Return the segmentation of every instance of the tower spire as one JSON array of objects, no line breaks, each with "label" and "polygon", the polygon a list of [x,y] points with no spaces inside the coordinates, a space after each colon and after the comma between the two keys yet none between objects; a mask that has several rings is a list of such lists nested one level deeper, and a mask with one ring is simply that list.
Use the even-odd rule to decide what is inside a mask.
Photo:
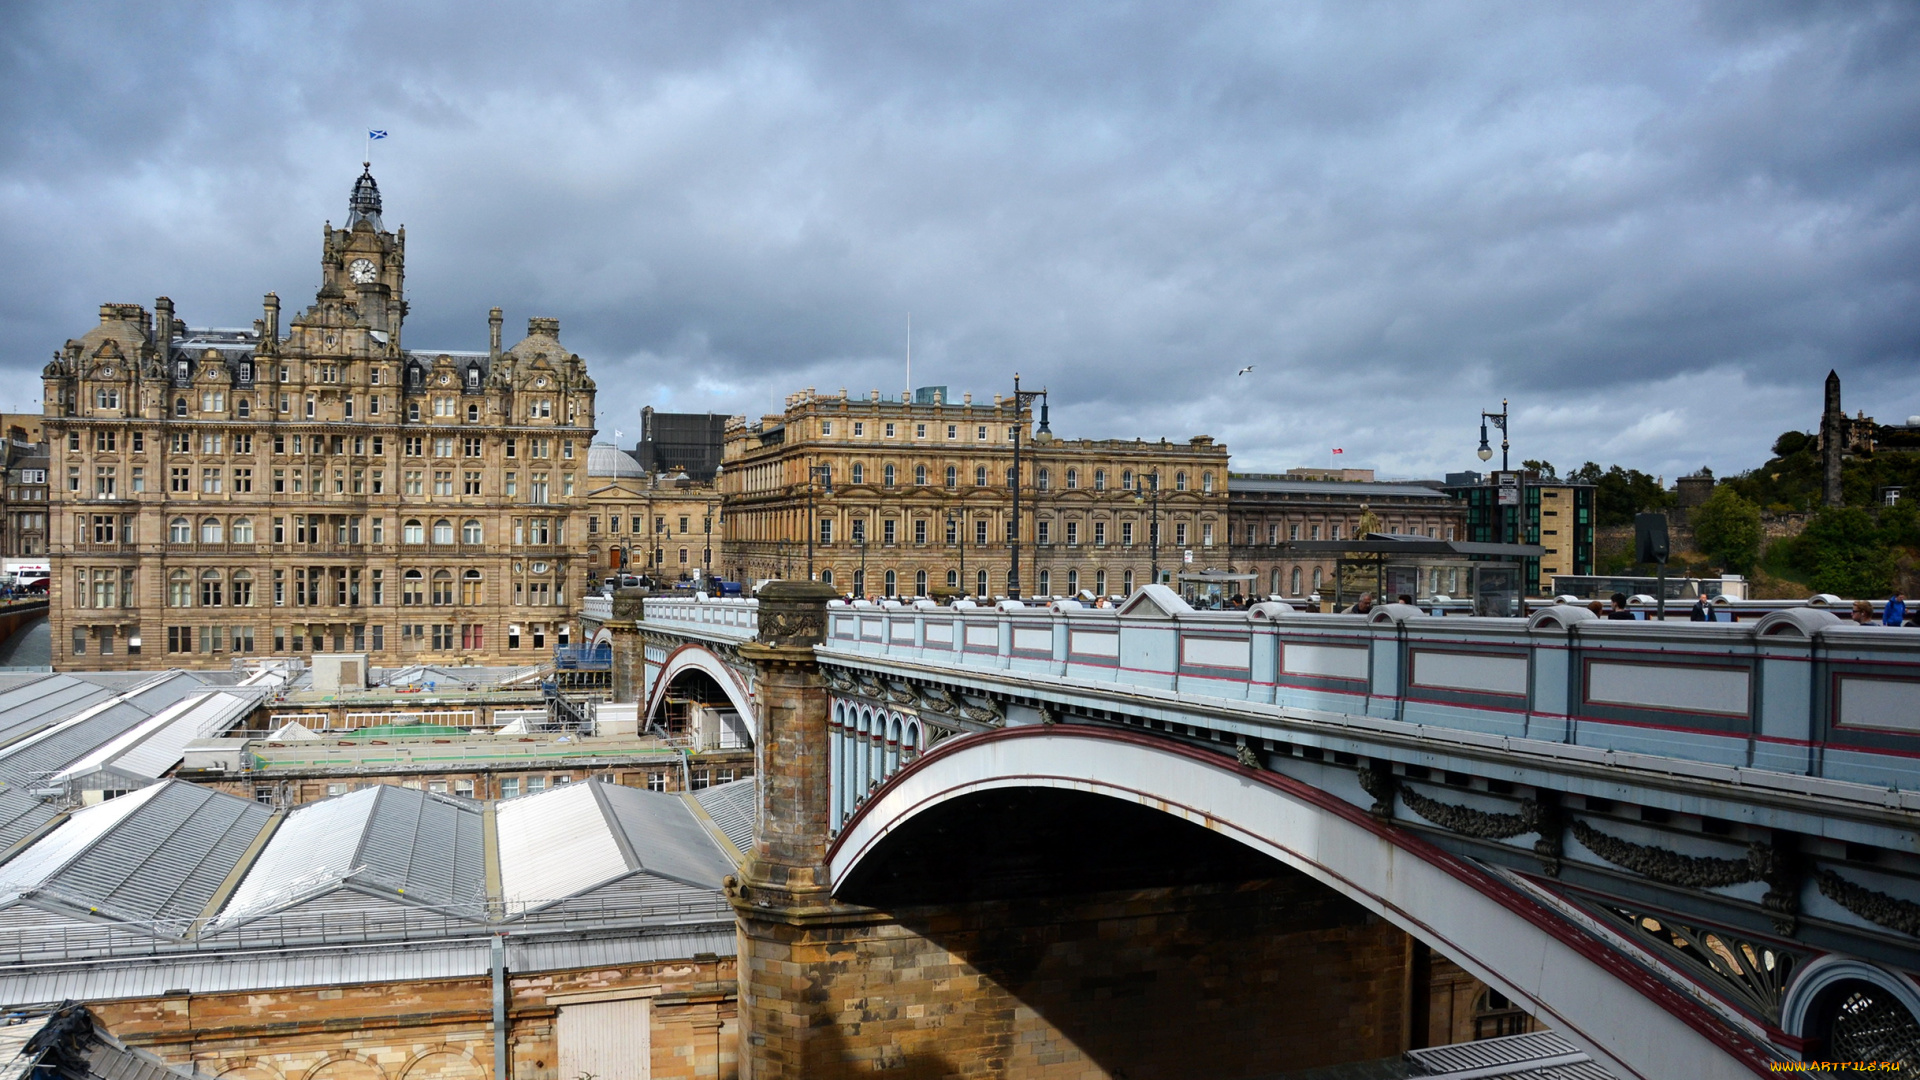
[{"label": "tower spire", "polygon": [[354,184],[350,198],[350,209],[345,228],[350,230],[363,220],[371,224],[376,231],[385,231],[381,218],[382,202],[377,183],[370,173],[370,162],[363,162],[363,172]]}]

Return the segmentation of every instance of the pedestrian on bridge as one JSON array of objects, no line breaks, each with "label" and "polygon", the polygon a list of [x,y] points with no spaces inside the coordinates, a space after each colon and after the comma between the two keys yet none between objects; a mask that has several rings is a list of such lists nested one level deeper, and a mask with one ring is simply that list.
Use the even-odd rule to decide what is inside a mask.
[{"label": "pedestrian on bridge", "polygon": [[1852,621],[1859,625],[1874,625],[1876,621],[1872,609],[1871,602],[1866,600],[1857,600],[1853,602],[1852,615]]},{"label": "pedestrian on bridge", "polygon": [[1691,610],[1690,621],[1700,621],[1711,622],[1715,621],[1715,614],[1707,594],[1702,590],[1699,594],[1696,603]]},{"label": "pedestrian on bridge", "polygon": [[1905,625],[1907,614],[1904,593],[1896,590],[1884,605],[1882,623],[1887,626],[1899,627]]},{"label": "pedestrian on bridge", "polygon": [[1628,598],[1625,593],[1616,592],[1611,596],[1612,608],[1606,616],[1609,620],[1622,621],[1636,621],[1635,615],[1628,607]]}]

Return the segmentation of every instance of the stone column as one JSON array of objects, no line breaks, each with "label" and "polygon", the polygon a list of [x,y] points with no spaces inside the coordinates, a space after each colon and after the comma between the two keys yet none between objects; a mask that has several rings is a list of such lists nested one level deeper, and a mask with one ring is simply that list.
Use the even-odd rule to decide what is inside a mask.
[{"label": "stone column", "polygon": [[742,1080],[797,1079],[809,1075],[809,1038],[816,1033],[819,1002],[809,1000],[814,973],[806,957],[809,942],[846,914],[830,899],[826,855],[830,839],[829,697],[813,651],[825,639],[827,602],[837,594],[832,587],[815,581],[774,581],[759,590],[759,638],[739,648],[740,655],[756,666],[759,804],[757,837],[740,877],[729,882],[729,894],[739,918],[739,1005]]},{"label": "stone column", "polygon": [[644,644],[637,625],[644,613],[644,600],[649,590],[637,588],[623,588],[615,591],[612,600],[612,613],[606,627],[612,636],[612,662],[613,702],[640,702],[645,692]]}]

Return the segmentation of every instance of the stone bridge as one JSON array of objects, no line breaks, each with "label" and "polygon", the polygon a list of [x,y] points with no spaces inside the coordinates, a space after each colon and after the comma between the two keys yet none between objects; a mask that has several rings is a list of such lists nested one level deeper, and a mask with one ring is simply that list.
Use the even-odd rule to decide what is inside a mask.
[{"label": "stone bridge", "polygon": [[1261,1076],[1394,1054],[1425,1039],[1423,971],[1435,953],[1460,966],[1625,1079],[1767,1074],[1778,1060],[1889,1058],[1920,1053],[1920,633],[1846,624],[1824,610],[1783,610],[1746,624],[1608,622],[1569,606],[1521,619],[1436,618],[1393,604],[1365,616],[1298,613],[1278,603],[1242,612],[1197,612],[1157,585],[1119,607],[840,603],[824,585],[781,581],[753,601],[616,597],[600,621],[614,646],[617,689],[652,712],[678,684],[703,679],[754,721],[761,803],[755,852],[732,893],[742,927],[743,1063],[752,1077],[808,1075]]}]

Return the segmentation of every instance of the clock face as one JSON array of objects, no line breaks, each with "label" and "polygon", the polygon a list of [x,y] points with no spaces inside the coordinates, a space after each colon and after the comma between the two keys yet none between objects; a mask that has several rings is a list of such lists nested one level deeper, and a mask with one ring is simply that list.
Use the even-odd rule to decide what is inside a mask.
[{"label": "clock face", "polygon": [[348,269],[350,280],[357,284],[367,284],[375,281],[377,272],[373,262],[364,258],[353,260]]}]

